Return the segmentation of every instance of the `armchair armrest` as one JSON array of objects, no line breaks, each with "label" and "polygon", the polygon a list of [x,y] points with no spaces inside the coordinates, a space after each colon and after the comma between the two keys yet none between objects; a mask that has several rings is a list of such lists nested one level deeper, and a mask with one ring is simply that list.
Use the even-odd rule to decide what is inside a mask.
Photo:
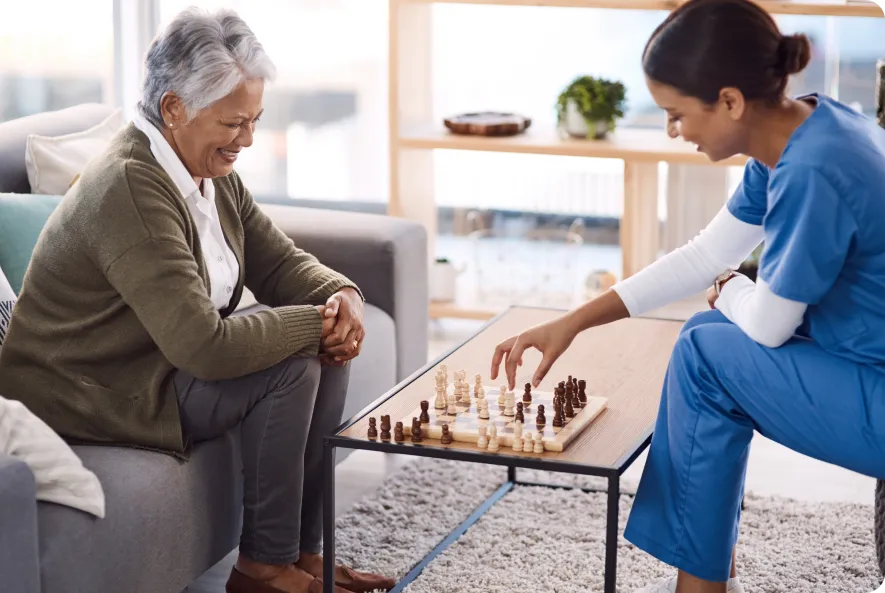
[{"label": "armchair armrest", "polygon": [[298,247],[312,254],[324,264],[354,281],[361,289],[367,301],[384,311],[393,318],[396,330],[397,382],[403,379],[427,363],[428,341],[428,294],[427,241],[425,229],[419,224],[394,217],[378,215],[280,205],[260,204],[261,208]]},{"label": "armchair armrest", "polygon": [[3,590],[25,593],[40,593],[40,582],[36,486],[34,475],[25,463],[0,452],[0,583]]}]

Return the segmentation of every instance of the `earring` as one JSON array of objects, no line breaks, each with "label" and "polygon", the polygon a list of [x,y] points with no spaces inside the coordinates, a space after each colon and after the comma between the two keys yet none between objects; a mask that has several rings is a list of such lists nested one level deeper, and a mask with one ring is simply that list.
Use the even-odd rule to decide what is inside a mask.
[{"label": "earring", "polygon": [[174,124],[173,122],[169,122],[168,125],[170,128],[174,128]]}]

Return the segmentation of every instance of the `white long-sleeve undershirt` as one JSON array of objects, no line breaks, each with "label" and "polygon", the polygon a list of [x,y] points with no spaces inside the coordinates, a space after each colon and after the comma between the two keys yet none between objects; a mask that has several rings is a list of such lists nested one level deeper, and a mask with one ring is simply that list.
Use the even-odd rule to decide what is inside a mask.
[{"label": "white long-sleeve undershirt", "polygon": [[[747,224],[736,217],[724,206],[707,227],[692,240],[614,287],[631,316],[635,317],[662,306],[696,294],[710,287],[717,276],[725,270],[737,268],[763,240],[764,232],[761,226]],[[769,347],[778,347],[792,337],[803,320],[807,305],[781,297],[771,292],[761,278],[754,284],[749,278],[739,276],[729,280],[723,287],[716,303],[716,308],[755,341]]]}]

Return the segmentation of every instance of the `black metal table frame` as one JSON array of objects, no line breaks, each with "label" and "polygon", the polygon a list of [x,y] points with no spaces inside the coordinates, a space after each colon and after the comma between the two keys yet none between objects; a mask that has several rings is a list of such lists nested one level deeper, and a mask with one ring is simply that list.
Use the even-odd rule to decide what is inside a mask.
[{"label": "black metal table frame", "polygon": [[[323,519],[324,593],[333,593],[335,552],[335,448],[357,449],[503,466],[508,468],[507,480],[466,519],[452,531],[399,581],[391,593],[399,593],[419,576],[426,566],[465,533],[491,507],[517,485],[546,487],[558,489],[575,489],[571,486],[518,481],[516,471],[521,468],[608,478],[606,519],[604,593],[615,593],[616,587],[620,477],[651,441],[650,429],[614,467],[593,466],[544,458],[519,457],[425,446],[411,443],[407,446],[391,442],[360,440],[337,436],[326,437],[324,444],[324,492]],[[586,492],[600,492],[596,489],[581,488]],[[343,430],[352,425],[353,421],[345,425]]]},{"label": "black metal table frame", "polygon": [[[506,314],[509,308],[486,322],[481,329],[465,340],[420,369],[342,424],[329,436],[324,439],[323,465],[324,481],[323,530],[324,535],[323,554],[324,560],[323,587],[324,593],[333,593],[335,556],[335,452],[337,448],[354,449],[502,466],[508,467],[507,480],[466,519],[451,532],[399,581],[391,593],[399,593],[418,577],[427,565],[466,532],[487,511],[499,500],[517,485],[549,487],[556,489],[575,489],[570,486],[517,481],[516,470],[520,468],[608,478],[605,559],[604,593],[616,593],[616,584],[620,477],[650,444],[653,431],[652,425],[613,466],[595,466],[541,457],[525,457],[456,449],[410,443],[406,445],[390,442],[342,437],[341,433],[367,417],[382,404],[398,394],[407,386],[471,341]],[[552,311],[557,309],[521,306],[520,309],[541,308]],[[586,492],[597,492],[601,490],[581,488]]]}]

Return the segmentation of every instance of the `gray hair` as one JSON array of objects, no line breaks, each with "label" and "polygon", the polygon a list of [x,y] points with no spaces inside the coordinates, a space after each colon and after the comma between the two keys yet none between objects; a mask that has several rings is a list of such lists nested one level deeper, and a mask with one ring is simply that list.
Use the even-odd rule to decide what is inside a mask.
[{"label": "gray hair", "polygon": [[174,92],[184,102],[187,120],[191,120],[200,111],[226,96],[248,78],[275,79],[276,68],[251,29],[236,13],[230,10],[221,10],[210,14],[192,7],[182,12],[152,41],[146,56],[142,99],[138,105],[141,114],[155,125],[161,128],[165,125],[160,110],[160,100],[166,92]]}]

